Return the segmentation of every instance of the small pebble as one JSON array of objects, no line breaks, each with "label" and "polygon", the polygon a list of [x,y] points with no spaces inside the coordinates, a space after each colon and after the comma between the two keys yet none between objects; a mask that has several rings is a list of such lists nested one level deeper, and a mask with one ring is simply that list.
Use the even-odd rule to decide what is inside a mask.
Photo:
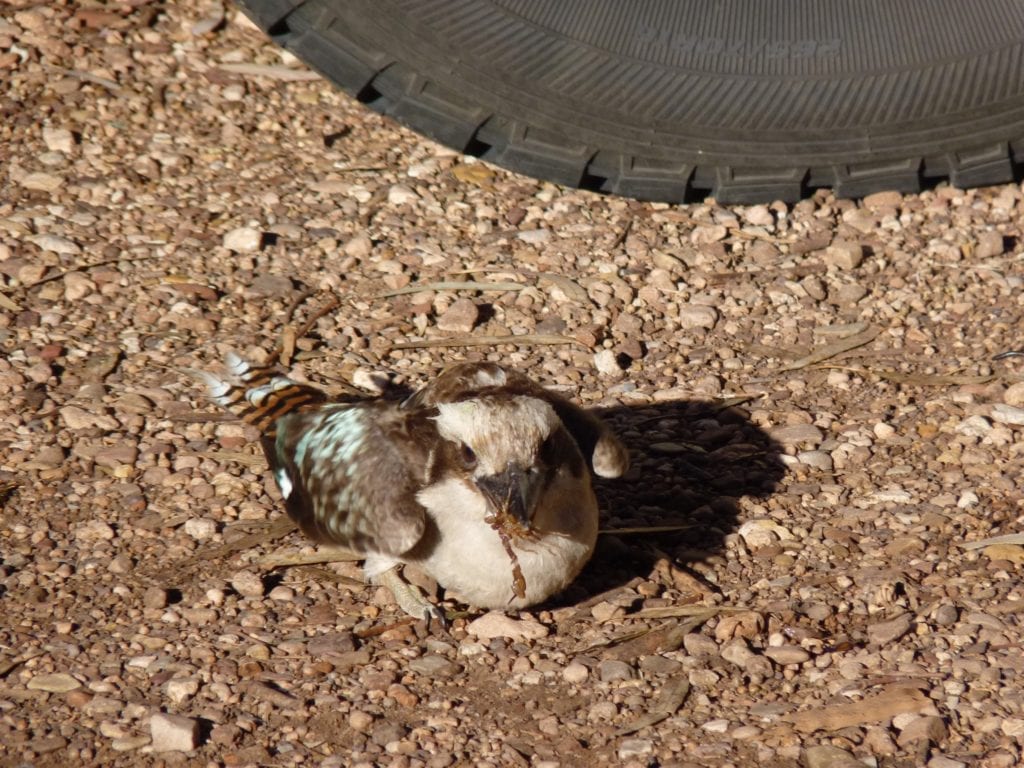
[{"label": "small pebble", "polygon": [[65,128],[47,126],[43,128],[42,134],[44,142],[48,149],[55,152],[70,153],[74,148],[75,142],[74,137],[71,131]]},{"label": "small pebble", "polygon": [[146,589],[143,595],[143,604],[147,609],[161,610],[167,606],[168,602],[168,593],[166,589],[155,586],[151,586]]},{"label": "small pebble", "polygon": [[718,313],[712,306],[688,304],[680,306],[678,310],[676,318],[680,325],[684,329],[692,329],[699,328],[709,330],[713,329],[718,321]]},{"label": "small pebble", "polygon": [[241,227],[232,230],[226,233],[223,238],[223,244],[225,248],[240,253],[249,253],[259,251],[263,242],[263,235],[260,230],[250,227]]},{"label": "small pebble", "polygon": [[549,631],[545,626],[531,619],[514,619],[500,612],[494,611],[485,614],[469,623],[466,627],[466,632],[485,641],[498,637],[504,637],[513,640],[531,640],[546,637]]},{"label": "small pebble", "polygon": [[585,681],[589,675],[589,671],[586,666],[575,661],[573,661],[564,668],[562,672],[563,677],[569,684],[579,684]]},{"label": "small pebble", "polygon": [[864,764],[851,753],[838,747],[830,745],[816,745],[805,749],[802,756],[802,762],[803,768],[865,768]]},{"label": "small pebble", "polygon": [[620,760],[627,760],[646,757],[654,753],[654,742],[650,739],[624,739],[620,744],[618,748],[617,755]]},{"label": "small pebble", "polygon": [[262,578],[257,574],[251,571],[243,570],[235,573],[230,582],[232,588],[241,595],[245,597],[262,597],[265,592],[265,586]]},{"label": "small pebble", "polygon": [[776,663],[782,665],[796,665],[804,663],[810,659],[810,654],[804,649],[798,646],[786,645],[781,646],[765,648],[764,655]]},{"label": "small pebble", "polygon": [[897,640],[909,631],[913,624],[913,614],[905,613],[890,620],[872,624],[867,627],[867,634],[871,642],[880,645],[886,645]]},{"label": "small pebble", "polygon": [[477,323],[479,316],[479,310],[475,303],[469,299],[461,298],[454,301],[437,320],[437,326],[440,330],[452,332],[469,333]]},{"label": "small pebble", "polygon": [[26,687],[31,690],[39,690],[54,693],[65,693],[76,690],[82,686],[81,682],[69,674],[61,673],[52,673],[33,676],[28,682]]},{"label": "small pebble", "polygon": [[992,406],[992,411],[991,416],[994,422],[1016,426],[1024,426],[1024,407],[1018,407],[1002,403],[998,403]]},{"label": "small pebble", "polygon": [[175,751],[191,751],[199,745],[200,725],[198,720],[178,715],[158,713],[152,716],[150,722],[152,748],[154,752]]},{"label": "small pebble", "polygon": [[607,376],[615,376],[622,374],[622,369],[618,361],[618,356],[613,350],[607,349],[602,349],[593,356],[594,365],[598,372]]}]

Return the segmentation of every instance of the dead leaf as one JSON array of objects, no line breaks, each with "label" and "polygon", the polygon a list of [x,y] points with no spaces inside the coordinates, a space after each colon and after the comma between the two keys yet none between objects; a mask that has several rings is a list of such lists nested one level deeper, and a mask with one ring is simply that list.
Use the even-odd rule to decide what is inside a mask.
[{"label": "dead leaf", "polygon": [[808,732],[819,730],[833,732],[848,727],[883,721],[903,713],[936,714],[934,703],[918,689],[904,687],[897,687],[857,702],[834,705],[787,715],[783,719],[792,723],[797,730]]},{"label": "dead leaf", "polygon": [[488,190],[493,188],[491,183],[494,178],[494,173],[486,166],[480,163],[475,163],[471,164],[462,164],[452,168],[452,175],[458,180],[462,182],[471,184]]}]

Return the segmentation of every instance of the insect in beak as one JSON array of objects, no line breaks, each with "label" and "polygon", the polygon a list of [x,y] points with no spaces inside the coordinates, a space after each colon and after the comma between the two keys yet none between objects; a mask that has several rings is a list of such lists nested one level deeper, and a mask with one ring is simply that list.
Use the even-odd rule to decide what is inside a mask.
[{"label": "insect in beak", "polygon": [[476,483],[487,500],[493,514],[499,518],[508,517],[529,528],[540,489],[539,477],[532,472],[510,464],[506,470],[498,474],[477,478]]}]

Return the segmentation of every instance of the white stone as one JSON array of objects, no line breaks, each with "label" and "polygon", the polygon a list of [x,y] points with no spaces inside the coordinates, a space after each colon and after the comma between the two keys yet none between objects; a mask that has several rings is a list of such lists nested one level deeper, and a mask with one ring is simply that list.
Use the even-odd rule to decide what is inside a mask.
[{"label": "white stone", "polygon": [[28,682],[26,687],[31,690],[39,690],[47,692],[60,693],[64,693],[76,690],[81,687],[81,683],[69,674],[63,673],[54,673],[52,674],[43,674],[32,677]]},{"label": "white stone", "polygon": [[618,362],[617,356],[613,350],[605,349],[594,354],[594,365],[598,372],[604,375],[616,375],[621,374],[622,370]]},{"label": "white stone", "polygon": [[54,192],[62,186],[66,180],[62,177],[42,172],[37,172],[29,174],[20,180],[20,184],[27,189],[46,192]]},{"label": "white stone", "polygon": [[259,575],[251,571],[243,570],[236,573],[232,578],[230,583],[233,589],[241,595],[247,597],[262,597],[265,590],[264,584]]},{"label": "white stone", "polygon": [[73,150],[75,142],[74,137],[71,131],[65,128],[49,127],[44,127],[42,134],[44,142],[49,150],[64,153],[69,153]]},{"label": "white stone", "polygon": [[730,723],[727,719],[715,719],[705,722],[701,727],[702,729],[710,733],[724,733],[729,729]]},{"label": "white stone", "polygon": [[677,314],[677,319],[681,327],[685,329],[700,328],[713,329],[717,322],[718,318],[718,312],[712,307],[706,305],[694,304],[687,304],[679,306]]},{"label": "white stone", "polygon": [[1024,426],[1024,408],[1014,406],[1002,403],[992,406],[992,418],[995,422],[1017,426]]},{"label": "white stone", "polygon": [[887,439],[893,437],[896,433],[895,428],[888,424],[883,422],[878,422],[873,427],[873,431],[878,439]]},{"label": "white stone", "polygon": [[115,537],[115,533],[111,526],[100,520],[90,520],[76,526],[74,530],[75,541],[84,542],[109,541]]},{"label": "white stone", "polygon": [[547,242],[550,237],[550,231],[546,229],[523,230],[517,234],[518,239],[529,244],[539,245]]},{"label": "white stone", "polygon": [[859,266],[863,260],[864,249],[860,244],[846,241],[836,241],[825,249],[823,253],[823,260],[828,264],[833,265],[840,269],[851,270]]},{"label": "white stone", "polygon": [[969,436],[982,437],[991,432],[992,426],[988,419],[980,415],[973,415],[961,421],[956,427],[956,432]]},{"label": "white stone", "polygon": [[241,84],[237,83],[226,86],[222,91],[221,95],[224,100],[230,102],[238,102],[244,99],[246,92],[245,86]]},{"label": "white stone", "polygon": [[92,293],[96,290],[96,286],[84,273],[73,271],[63,275],[64,289],[64,297],[67,302],[74,302],[80,300]]},{"label": "white stone", "polygon": [[742,215],[745,221],[750,224],[756,226],[770,226],[775,223],[773,214],[766,205],[756,205],[748,208],[744,211]]},{"label": "white stone", "polygon": [[977,505],[980,501],[978,495],[972,491],[965,491],[960,497],[957,502],[957,508],[964,509]]},{"label": "white stone", "polygon": [[153,752],[176,751],[191,751],[199,745],[199,722],[192,718],[176,715],[157,713],[152,716],[150,723]]},{"label": "white stone", "polygon": [[826,451],[814,450],[812,451],[804,451],[798,452],[797,457],[802,464],[816,468],[825,471],[832,471],[834,467],[834,463],[832,458]]},{"label": "white stone", "polygon": [[1005,391],[1003,397],[1003,401],[1008,405],[1018,407],[1024,407],[1024,382],[1018,382],[1009,386]]},{"label": "white stone", "polygon": [[216,533],[216,525],[215,521],[205,518],[193,518],[186,521],[183,527],[185,532],[194,539],[198,541],[208,539]]},{"label": "white stone", "polygon": [[568,682],[572,684],[578,684],[584,682],[589,675],[589,671],[586,666],[576,661],[573,661],[563,669],[562,674],[563,678]]},{"label": "white stone", "polygon": [[791,645],[784,645],[776,647],[766,648],[763,654],[776,663],[782,665],[792,665],[801,664],[809,660],[810,656],[809,652],[802,647]]},{"label": "white stone", "polygon": [[619,760],[626,760],[634,758],[646,757],[653,754],[654,746],[652,739],[625,739],[620,744],[617,752]]},{"label": "white stone", "polygon": [[1002,721],[1001,730],[1005,735],[1015,739],[1024,738],[1024,719],[1016,718],[1007,718]]},{"label": "white stone", "polygon": [[699,226],[695,228],[691,234],[691,242],[696,246],[717,242],[723,240],[728,234],[727,228],[723,225],[713,225],[711,226]]},{"label": "white stone", "polygon": [[343,253],[357,259],[364,259],[369,256],[372,251],[373,245],[371,238],[366,233],[361,233],[352,237],[342,248]]},{"label": "white stone", "polygon": [[421,198],[415,191],[404,185],[397,184],[390,187],[388,191],[388,202],[393,205],[413,204]]},{"label": "white stone", "polygon": [[500,612],[492,611],[476,619],[466,627],[466,632],[485,641],[498,637],[503,637],[515,640],[532,640],[542,638],[548,635],[548,628],[536,621],[529,619],[514,619]]},{"label": "white stone", "polygon": [[263,235],[261,231],[252,227],[239,227],[228,232],[224,235],[223,242],[224,247],[236,252],[246,253],[258,251],[262,245]]},{"label": "white stone", "polygon": [[127,736],[113,739],[110,744],[111,749],[115,751],[122,752],[134,750],[150,744],[151,740],[150,736],[140,735],[138,736]]},{"label": "white stone", "polygon": [[793,538],[792,532],[770,519],[755,519],[743,523],[738,531],[739,534],[748,548],[755,550],[776,543],[781,540],[788,540]]},{"label": "white stone", "polygon": [[748,646],[746,642],[740,638],[736,638],[725,646],[721,652],[721,657],[730,662],[742,668],[755,654]]},{"label": "white stone", "polygon": [[74,242],[69,239],[60,236],[49,234],[41,234],[25,238],[43,250],[64,255],[77,255],[81,253],[81,248]]},{"label": "white stone", "polygon": [[120,428],[119,422],[112,417],[102,414],[96,414],[75,406],[63,406],[59,412],[61,417],[67,427],[73,430],[92,428],[98,428],[111,430]]},{"label": "white stone", "polygon": [[171,701],[176,704],[180,704],[193,696],[198,692],[199,685],[198,681],[191,679],[172,679],[166,683],[166,694]]}]

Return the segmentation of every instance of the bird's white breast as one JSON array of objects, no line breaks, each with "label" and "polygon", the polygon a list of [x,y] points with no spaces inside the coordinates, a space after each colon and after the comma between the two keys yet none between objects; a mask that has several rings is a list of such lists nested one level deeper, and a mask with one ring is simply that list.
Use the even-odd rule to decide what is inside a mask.
[{"label": "bird's white breast", "polygon": [[495,529],[485,521],[487,510],[483,497],[458,480],[446,480],[422,490],[417,497],[437,525],[438,533],[435,546],[413,561],[425,570],[441,585],[469,604],[485,608],[519,608],[538,603],[565,588],[580,571],[593,552],[598,526],[597,503],[588,482],[567,478],[549,488],[535,515],[534,522],[536,538],[512,540],[525,583],[525,598],[515,596],[512,564]]}]

